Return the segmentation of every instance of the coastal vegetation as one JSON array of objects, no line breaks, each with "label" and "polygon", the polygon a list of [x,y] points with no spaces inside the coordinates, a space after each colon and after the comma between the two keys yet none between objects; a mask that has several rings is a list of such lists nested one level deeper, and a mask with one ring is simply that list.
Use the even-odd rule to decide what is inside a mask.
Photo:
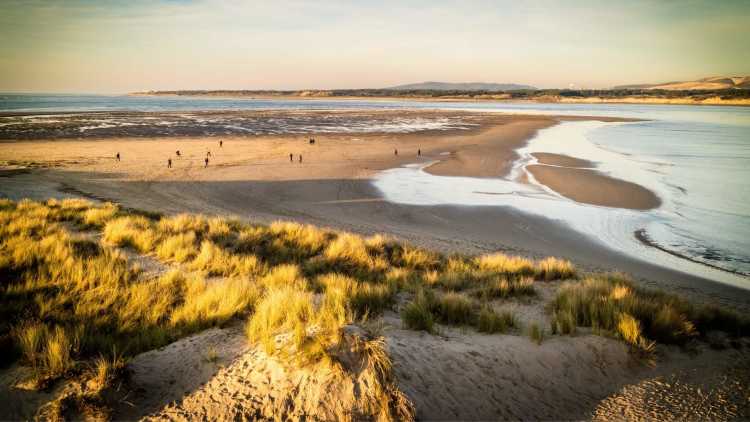
[{"label": "coastal vegetation", "polygon": [[440,99],[468,99],[550,101],[570,99],[594,99],[617,100],[632,99],[651,100],[657,99],[670,100],[685,100],[689,102],[698,102],[710,99],[718,99],[722,101],[743,101],[750,100],[750,89],[729,88],[725,89],[678,89],[632,88],[625,87],[610,89],[527,89],[505,90],[465,90],[421,89],[351,89],[329,90],[206,90],[156,91],[135,93],[141,95],[213,96],[220,97],[322,97],[326,98],[347,97],[378,97]]},{"label": "coastal vegetation", "polygon": [[[736,314],[714,307],[696,306],[676,296],[643,289],[622,275],[581,273],[569,261],[553,258],[535,260],[498,253],[479,256],[442,255],[379,235],[366,237],[290,222],[278,222],[265,226],[226,218],[187,214],[163,216],[123,209],[111,203],[98,204],[76,199],[40,202],[0,200],[0,334],[3,365],[17,363],[34,368],[33,384],[40,387],[61,378],[84,378],[89,397],[106,389],[132,356],[205,329],[243,319],[248,340],[261,345],[268,354],[303,365],[321,363],[346,372],[341,355],[344,343],[355,348],[365,366],[373,370],[382,406],[372,412],[387,419],[412,418],[413,409],[395,387],[390,365],[381,336],[346,337],[348,327],[366,322],[390,310],[397,311],[404,328],[438,334],[442,326],[470,327],[484,334],[526,334],[538,344],[549,335],[571,335],[586,327],[599,334],[617,337],[640,350],[652,350],[655,344],[683,344],[717,330],[732,336],[750,335],[750,323]],[[524,323],[499,305],[509,300],[539,301],[539,284],[555,289],[554,299],[547,305],[552,323],[549,332],[538,322]]]}]

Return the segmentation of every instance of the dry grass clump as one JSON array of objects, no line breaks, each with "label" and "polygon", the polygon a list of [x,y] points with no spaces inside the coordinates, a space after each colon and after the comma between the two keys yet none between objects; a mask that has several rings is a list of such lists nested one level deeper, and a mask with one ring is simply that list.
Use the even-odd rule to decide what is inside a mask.
[{"label": "dry grass clump", "polygon": [[159,233],[165,235],[172,235],[190,232],[199,233],[205,233],[208,229],[208,222],[206,217],[202,215],[188,214],[183,213],[170,217],[161,218],[156,226]]},{"label": "dry grass clump", "polygon": [[[219,324],[241,313],[251,310],[259,294],[255,285],[247,280],[230,279],[210,284],[197,275],[186,276],[174,270],[156,279],[139,280],[137,271],[129,265],[124,255],[111,247],[109,242],[120,245],[135,246],[137,250],[150,251],[156,245],[153,221],[141,216],[116,217],[104,224],[114,207],[110,205],[98,207],[84,201],[51,201],[47,203],[24,201],[17,203],[5,201],[0,206],[0,274],[5,282],[0,285],[0,337],[12,350],[3,354],[4,364],[20,359],[35,368],[40,378],[52,378],[64,375],[92,357],[120,349],[125,357],[163,345],[179,337],[214,324]],[[104,230],[108,242],[101,244],[71,235],[58,221],[78,221],[86,224],[87,218],[92,225],[106,224]],[[232,272],[244,273],[249,264],[231,264]],[[174,247],[168,255],[180,257],[179,248]],[[100,213],[91,210],[106,209]]]},{"label": "dry grass clump", "polygon": [[576,277],[576,269],[570,261],[552,257],[548,257],[536,262],[535,276],[546,281],[562,279],[571,279]]},{"label": "dry grass clump", "polygon": [[747,335],[750,331],[750,323],[737,315],[726,311],[720,311],[721,317],[714,320],[714,308],[696,308],[679,297],[636,287],[632,282],[620,275],[606,275],[590,276],[577,283],[567,283],[561,288],[551,306],[553,313],[553,330],[563,333],[574,332],[574,325],[592,327],[596,330],[612,333],[617,333],[630,344],[647,346],[652,341],[669,344],[683,344],[698,335],[705,334],[711,330],[726,330],[731,334]]},{"label": "dry grass clump", "polygon": [[204,240],[201,244],[200,251],[195,259],[190,263],[189,268],[199,271],[204,271],[210,276],[218,276],[249,275],[261,273],[263,268],[262,263],[253,255],[239,255],[230,253],[223,248],[208,240]]},{"label": "dry grass clump", "polygon": [[119,209],[117,205],[108,202],[100,208],[90,208],[85,211],[82,216],[82,222],[85,226],[90,227],[100,228],[118,215]]},{"label": "dry grass clump", "polygon": [[536,271],[534,264],[531,260],[516,256],[510,256],[500,253],[485,255],[475,258],[476,265],[483,271],[496,274],[500,274],[512,276],[533,276]]},{"label": "dry grass clump", "polygon": [[376,315],[392,305],[397,288],[396,284],[372,283],[361,283],[352,278],[341,274],[331,273],[322,276],[318,278],[318,283],[324,286],[327,295],[336,294],[342,296],[354,314],[354,318]]},{"label": "dry grass clump", "polygon": [[147,253],[151,251],[156,243],[157,237],[154,231],[154,225],[152,221],[142,216],[127,216],[118,218],[107,223],[104,229],[104,239],[111,244],[122,247],[130,247],[142,253]]},{"label": "dry grass clump", "polygon": [[535,294],[534,285],[534,279],[531,277],[509,277],[505,275],[499,275],[491,278],[483,284],[481,288],[475,293],[480,297],[487,299],[504,298],[522,296],[530,296]]},{"label": "dry grass clump", "polygon": [[197,237],[194,231],[186,232],[170,236],[160,242],[156,249],[156,253],[159,258],[165,261],[173,260],[180,263],[185,263],[195,258],[198,254]]},{"label": "dry grass clump", "polygon": [[364,239],[358,236],[348,233],[342,233],[329,243],[323,252],[324,257],[333,270],[349,272],[357,275],[370,276],[375,273],[382,273],[388,266],[388,262],[382,258],[377,256],[375,257],[371,256]]},{"label": "dry grass clump", "polygon": [[268,228],[270,234],[284,242],[290,248],[296,251],[295,255],[298,257],[310,257],[320,253],[327,244],[332,235],[329,233],[314,226],[290,222],[277,221],[271,224]]}]

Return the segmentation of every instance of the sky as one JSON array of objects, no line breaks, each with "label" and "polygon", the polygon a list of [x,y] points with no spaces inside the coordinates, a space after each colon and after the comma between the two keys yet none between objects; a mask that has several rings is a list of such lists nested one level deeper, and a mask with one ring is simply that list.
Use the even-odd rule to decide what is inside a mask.
[{"label": "sky", "polygon": [[545,88],[604,88],[621,84],[689,80],[716,75],[750,75],[750,0],[734,1],[655,0],[651,1],[508,1],[458,0],[454,1],[274,0],[259,1],[217,0],[46,1],[30,0],[0,0],[0,91],[99,93],[121,93],[152,90],[198,89],[321,89],[376,88],[423,81],[520,83]]}]

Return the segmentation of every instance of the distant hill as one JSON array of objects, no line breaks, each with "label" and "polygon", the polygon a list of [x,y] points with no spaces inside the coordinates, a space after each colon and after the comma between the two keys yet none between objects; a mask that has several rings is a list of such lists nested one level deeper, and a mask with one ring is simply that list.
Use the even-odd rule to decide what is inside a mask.
[{"label": "distant hill", "polygon": [[537,90],[534,86],[506,83],[483,83],[479,82],[463,83],[453,83],[428,81],[419,83],[408,84],[385,88],[389,90],[418,90],[441,91],[503,91],[526,90]]},{"label": "distant hill", "polygon": [[720,76],[705,78],[693,81],[674,82],[670,82],[655,84],[641,84],[616,86],[612,89],[640,89],[685,90],[711,90],[734,89],[750,89],[750,76],[736,77],[725,77]]}]

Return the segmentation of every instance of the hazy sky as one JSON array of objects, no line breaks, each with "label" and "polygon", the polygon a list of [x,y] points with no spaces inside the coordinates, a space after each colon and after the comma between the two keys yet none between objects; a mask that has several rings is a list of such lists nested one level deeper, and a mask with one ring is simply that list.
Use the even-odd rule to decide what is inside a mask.
[{"label": "hazy sky", "polygon": [[607,87],[615,84],[685,80],[714,75],[750,75],[750,0],[742,1],[522,1],[353,1],[279,0],[253,1],[228,0],[114,1],[69,1],[0,0],[0,91],[87,92],[124,92],[165,89],[243,89],[374,88],[428,80],[459,82],[513,82],[545,87]]}]

